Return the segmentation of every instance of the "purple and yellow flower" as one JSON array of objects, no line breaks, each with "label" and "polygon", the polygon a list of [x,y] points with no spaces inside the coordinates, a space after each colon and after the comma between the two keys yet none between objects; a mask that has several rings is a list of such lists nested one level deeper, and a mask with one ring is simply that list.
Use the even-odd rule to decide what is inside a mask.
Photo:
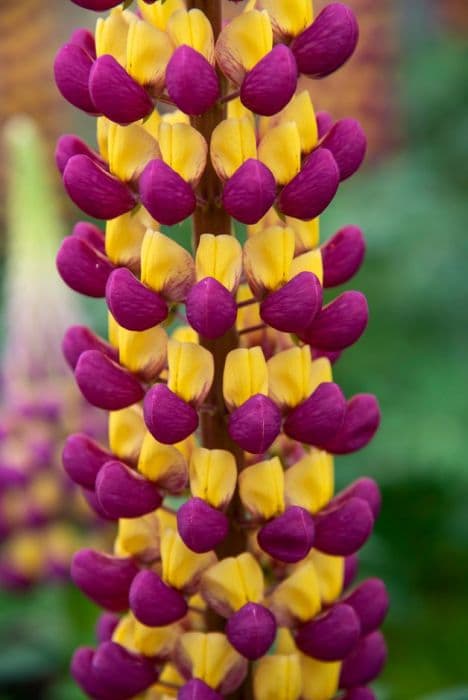
[{"label": "purple and yellow flower", "polygon": [[[113,553],[85,549],[75,555],[71,573],[77,585],[105,611],[97,630],[98,648],[80,648],[73,657],[72,674],[88,696],[100,699],[146,698],[292,700],[366,700],[375,696],[369,686],[385,663],[386,647],[379,629],[389,606],[384,583],[373,578],[355,585],[358,552],[371,535],[381,505],[378,485],[366,476],[335,494],[333,456],[358,451],[370,442],[380,423],[379,405],[371,394],[346,397],[333,379],[333,362],[364,333],[368,319],[367,301],[359,291],[345,291],[325,305],[322,291],[349,282],[364,260],[365,244],[361,229],[347,225],[321,246],[318,217],[331,202],[340,184],[360,167],[366,151],[366,138],[357,121],[317,118],[308,92],[296,92],[299,74],[321,79],[338,69],[352,54],[358,39],[357,22],[348,7],[333,2],[314,19],[310,0],[251,0],[230,23],[223,23],[220,2],[140,2],[136,13],[118,6],[97,22],[95,36],[78,30],[57,56],[55,67],[58,88],[72,104],[97,117],[97,152],[72,135],[60,139],[56,159],[69,195],[86,214],[106,220],[104,237],[98,229],[79,223],[60,248],[56,264],[64,280],[79,293],[105,298],[109,311],[109,341],[76,326],[67,332],[64,347],[82,393],[93,405],[109,411],[109,449],[75,434],[68,438],[63,455],[65,468],[103,515],[119,523]],[[178,244],[165,229],[192,216],[193,253]],[[77,3],[98,11],[117,4],[89,0]],[[234,233],[233,219],[248,228],[245,244]]]}]

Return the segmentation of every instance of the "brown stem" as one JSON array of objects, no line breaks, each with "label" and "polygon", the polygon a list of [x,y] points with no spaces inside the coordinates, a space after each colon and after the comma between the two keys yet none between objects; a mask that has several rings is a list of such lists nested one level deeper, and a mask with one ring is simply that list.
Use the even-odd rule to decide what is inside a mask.
[{"label": "brown stem", "polygon": [[[214,340],[201,337],[199,342],[210,351],[214,359],[214,382],[200,414],[202,444],[209,449],[225,449],[234,454],[239,471],[245,467],[243,452],[230,438],[227,428],[227,412],[222,391],[224,366],[228,353],[239,346],[239,336],[234,327],[222,337]],[[197,196],[200,202],[193,216],[193,248],[197,248],[200,236],[204,233],[231,235],[233,231],[230,217],[221,205],[222,185],[209,159],[197,191]],[[246,550],[246,533],[235,524],[241,517],[241,504],[237,490],[228,511],[231,523],[230,533],[217,551],[219,559],[238,555]],[[191,118],[192,124],[204,137],[209,147],[212,134],[217,125],[226,117],[226,105],[223,97],[226,93],[226,81],[218,71],[222,94],[221,98],[211,109],[200,116]],[[201,9],[211,22],[216,41],[222,27],[222,0],[189,0],[188,9]],[[245,683],[231,696],[232,700],[249,700],[253,697],[250,675]],[[208,609],[207,614],[208,630],[224,630],[225,620]]]}]

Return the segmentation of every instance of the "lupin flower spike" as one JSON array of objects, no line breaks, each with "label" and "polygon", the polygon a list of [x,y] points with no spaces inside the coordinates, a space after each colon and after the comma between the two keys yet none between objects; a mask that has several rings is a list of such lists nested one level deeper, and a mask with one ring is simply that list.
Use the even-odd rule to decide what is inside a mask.
[{"label": "lupin flower spike", "polygon": [[[79,321],[81,314],[73,296],[64,288],[54,270],[53,255],[62,234],[62,227],[55,207],[53,191],[45,161],[41,139],[33,122],[25,117],[18,117],[8,123],[3,134],[9,158],[7,198],[6,315],[6,339],[1,366],[3,396],[1,407],[2,436],[0,442],[0,587],[22,588],[56,578],[60,579],[68,576],[71,557],[77,545],[92,537],[98,539],[98,521],[88,509],[79,489],[61,469],[60,457],[63,442],[71,426],[79,430],[85,444],[94,445],[92,437],[103,437],[105,429],[102,415],[86,404],[77,392],[60,350],[60,339],[70,321]],[[76,342],[86,345],[95,343],[95,336],[83,326],[74,325]],[[89,485],[92,466],[89,462],[80,471],[82,485]],[[82,234],[94,235],[94,227],[80,229]],[[25,215],[24,211],[37,211],[33,219]],[[68,362],[74,362],[74,353],[66,353]]]},{"label": "lupin flower spike", "polygon": [[[224,23],[219,0],[138,0],[135,10],[110,0],[75,0],[79,6],[111,13],[98,19],[94,38],[80,31],[58,52],[55,68],[58,86],[66,100],[97,117],[97,151],[69,134],[58,143],[57,163],[69,195],[84,212],[107,220],[104,235],[81,222],[63,243],[56,261],[61,276],[78,293],[105,298],[110,313],[108,341],[76,326],[67,333],[63,347],[83,394],[94,404],[109,410],[109,449],[80,435],[70,436],[64,451],[64,467],[103,516],[119,521],[113,553],[87,549],[74,556],[73,576],[78,586],[107,611],[98,624],[97,649],[81,648],[73,657],[72,674],[85,693],[100,700],[146,699],[217,700],[224,697],[259,700],[349,700],[374,697],[369,686],[385,662],[385,643],[378,629],[388,609],[385,585],[375,578],[354,585],[359,551],[370,536],[380,508],[379,486],[370,478],[359,479],[341,492],[334,493],[334,456],[359,450],[371,440],[381,420],[377,400],[366,393],[347,398],[333,380],[332,365],[363,334],[368,321],[367,299],[358,291],[346,291],[324,306],[322,291],[350,281],[364,260],[365,244],[361,229],[348,225],[320,246],[319,216],[331,202],[341,182],[355,173],[364,158],[366,141],[358,122],[316,114],[308,91],[295,92],[300,74],[323,79],[351,57],[358,39],[357,23],[349,7],[332,2],[314,19],[311,0],[252,0],[229,22]],[[166,228],[192,217],[193,251],[182,248]],[[231,217],[247,227],[247,242],[239,243]]]}]

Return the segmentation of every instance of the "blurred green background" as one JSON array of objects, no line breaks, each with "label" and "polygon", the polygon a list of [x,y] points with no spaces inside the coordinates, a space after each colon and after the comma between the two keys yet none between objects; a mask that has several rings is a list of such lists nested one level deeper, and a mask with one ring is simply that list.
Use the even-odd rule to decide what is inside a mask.
[{"label": "blurred green background", "polygon": [[[406,0],[396,5],[399,43],[394,99],[398,105],[400,147],[377,159],[344,186],[323,219],[323,239],[348,222],[362,226],[369,245],[365,266],[352,285],[366,292],[371,307],[371,321],[365,337],[340,360],[335,375],[347,394],[366,390],[378,394],[384,421],[377,437],[367,450],[337,461],[338,486],[364,473],[376,477],[383,489],[384,507],[373,538],[363,551],[361,574],[382,576],[388,584],[393,605],[385,628],[390,650],[389,663],[377,687],[380,700],[468,700],[468,470],[467,466],[468,360],[468,61],[467,26],[443,24],[437,11],[446,1]],[[82,696],[68,680],[67,665],[72,649],[80,643],[91,643],[97,609],[70,587],[41,588],[26,595],[0,594],[0,700],[19,699],[73,700]],[[60,2],[64,25],[80,15]],[[97,327],[103,322],[102,305],[90,304]],[[466,19],[467,0],[458,3]],[[90,121],[82,121],[81,134],[90,128]]]}]

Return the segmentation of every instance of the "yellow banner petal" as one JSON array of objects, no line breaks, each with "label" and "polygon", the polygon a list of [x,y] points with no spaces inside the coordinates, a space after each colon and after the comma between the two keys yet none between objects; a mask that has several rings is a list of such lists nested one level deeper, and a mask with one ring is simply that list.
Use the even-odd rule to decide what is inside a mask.
[{"label": "yellow banner petal", "polygon": [[197,250],[195,260],[196,277],[198,281],[207,277],[211,277],[215,279],[232,292],[237,289],[242,272],[242,249],[240,244],[234,236],[228,235],[214,235],[206,233],[201,236]]},{"label": "yellow banner petal", "polygon": [[195,268],[193,258],[184,248],[168,237],[158,231],[148,229],[145,234],[141,249],[141,281],[156,291],[161,293],[167,298],[172,301],[182,300],[194,281],[195,275]]},{"label": "yellow banner petal", "polygon": [[168,388],[186,401],[199,403],[203,401],[211,387],[214,375],[214,363],[212,354],[202,346],[192,343],[181,343],[171,339],[168,344]]},{"label": "yellow banner petal", "polygon": [[222,31],[216,44],[216,57],[218,64],[226,75],[236,84],[240,84],[246,71],[250,71],[273,47],[273,33],[269,16],[266,11],[251,10],[235,17]]},{"label": "yellow banner petal", "polygon": [[158,225],[145,209],[141,205],[137,210],[133,210],[114,219],[107,221],[106,226],[105,240],[106,252],[111,261],[118,265],[129,267],[134,269],[139,267],[141,247],[146,230],[150,228],[154,230],[158,230]]},{"label": "yellow banner petal", "polygon": [[127,40],[130,24],[137,21],[136,16],[132,13],[125,11],[120,6],[113,9],[106,18],[98,18],[96,23],[95,38],[97,56],[110,55],[124,68],[126,68],[127,46]]},{"label": "yellow banner petal", "polygon": [[108,431],[109,445],[112,452],[120,459],[134,461],[138,456],[146,429],[141,408],[137,403],[127,408],[117,411],[111,411],[109,414]]},{"label": "yellow banner petal", "polygon": [[206,164],[207,154],[207,144],[202,135],[194,128],[188,124],[177,122],[173,124],[163,120],[160,125],[159,132],[159,145],[163,161],[179,174],[186,182],[197,183],[203,173]]},{"label": "yellow banner petal", "polygon": [[341,669],[341,662],[327,662],[319,661],[303,654],[300,654],[300,661],[302,677],[302,696],[303,700],[329,700],[335,696],[338,689],[339,678]]},{"label": "yellow banner petal", "polygon": [[185,4],[184,0],[165,0],[165,2],[155,2],[151,4],[146,3],[144,0],[138,0],[138,8],[143,18],[159,29],[165,32],[170,17],[176,12],[180,10],[185,10]]},{"label": "yellow banner petal", "polygon": [[263,573],[259,563],[250,553],[246,552],[236,557],[227,557],[210,568],[203,574],[201,586],[201,593],[206,602],[222,615],[229,616],[232,612],[240,609],[249,602],[259,603],[262,599],[264,591],[264,582]]},{"label": "yellow banner petal", "polygon": [[246,468],[239,475],[239,493],[243,504],[252,515],[268,519],[278,515],[284,511],[284,474],[281,462],[277,456],[269,460],[263,461]]},{"label": "yellow banner petal", "polygon": [[210,143],[210,155],[212,163],[219,177],[224,180],[229,179],[245,161],[251,158],[257,158],[257,152],[256,137],[254,125],[248,117],[222,120],[213,131]]},{"label": "yellow banner petal", "polygon": [[296,125],[299,133],[301,150],[304,154],[311,152],[318,142],[318,130],[315,113],[308,89],[303,91],[294,96],[287,106],[283,109],[279,116],[280,122],[284,122],[293,121]]},{"label": "yellow banner petal", "polygon": [[299,220],[292,217],[285,217],[286,224],[293,230],[295,237],[295,254],[297,255],[303,252],[317,247],[320,242],[320,229],[319,218],[308,221]]},{"label": "yellow banner petal", "polygon": [[295,238],[292,229],[273,225],[247,240],[244,247],[244,268],[250,285],[255,295],[262,297],[266,290],[272,291],[284,285],[288,280],[294,254]]},{"label": "yellow banner petal", "polygon": [[258,157],[270,170],[273,174],[277,183],[281,185],[286,185],[299,173],[301,165],[301,145],[298,127],[294,121],[286,121],[277,126],[269,129],[261,140],[258,149]]},{"label": "yellow banner petal", "polygon": [[214,41],[212,25],[204,12],[198,9],[193,9],[189,11],[181,10],[173,14],[170,18],[167,25],[167,30],[175,46],[187,45],[202,54],[210,63],[214,64]]},{"label": "yellow banner petal", "polygon": [[224,634],[216,632],[203,633],[199,632],[188,632],[182,635],[179,644],[179,650],[184,661],[191,669],[192,677],[199,678],[212,688],[219,688],[221,692],[223,680],[229,677],[235,666],[245,667],[246,663],[230,644]]},{"label": "yellow banner petal", "polygon": [[333,456],[323,451],[312,449],[312,451],[285,471],[285,496],[287,504],[301,506],[310,512],[315,513],[324,507],[334,495],[334,469]]},{"label": "yellow banner petal", "polygon": [[212,552],[204,554],[197,554],[193,552],[184,544],[177,531],[168,529],[161,534],[161,545],[162,575],[165,582],[177,589],[189,592],[193,592],[197,585],[202,572],[216,561],[216,555]]},{"label": "yellow banner petal", "polygon": [[324,554],[314,549],[312,549],[307,559],[315,566],[319,581],[321,598],[324,604],[329,604],[335,601],[341,595],[344,578],[344,558]]},{"label": "yellow banner petal", "polygon": [[293,37],[299,34],[312,23],[313,15],[313,7],[312,0],[261,0],[261,6],[268,11],[270,17],[276,33],[283,36]]},{"label": "yellow banner petal", "polygon": [[234,407],[242,404],[255,394],[268,394],[268,375],[266,361],[261,347],[254,347],[252,348],[241,348],[233,350],[227,356],[224,369],[223,382],[223,392],[225,400],[229,406]]},{"label": "yellow banner petal", "polygon": [[276,655],[266,656],[260,659],[254,670],[254,695],[256,700],[297,700],[301,697],[302,683],[302,679],[299,658],[297,654],[284,655],[274,654]]},{"label": "yellow banner petal", "polygon": [[300,347],[296,346],[278,353],[268,360],[269,396],[280,406],[294,407],[309,397],[312,391],[312,360],[309,346]]},{"label": "yellow banner petal", "polygon": [[217,508],[223,507],[230,501],[235,489],[237,478],[237,466],[233,454],[227,451],[218,449],[210,450],[200,447],[194,449],[191,456],[189,468],[191,494],[202,499]]},{"label": "yellow banner petal", "polygon": [[149,381],[157,377],[165,365],[166,361],[168,337],[164,329],[160,325],[144,331],[130,331],[120,327],[119,334],[119,358],[121,363],[131,371],[142,376],[145,380]]},{"label": "yellow banner petal", "polygon": [[314,273],[322,285],[323,283],[323,270],[322,255],[320,249],[315,249],[301,254],[293,259],[290,270],[289,277],[291,279],[300,273],[305,271]]},{"label": "yellow banner petal", "polygon": [[305,622],[313,618],[321,610],[320,587],[320,581],[313,563],[307,562],[301,564],[282,582],[275,589],[271,597],[272,608],[277,612],[281,619],[287,621],[297,620]]},{"label": "yellow banner petal", "polygon": [[179,492],[185,487],[188,476],[188,466],[186,460],[180,451],[171,445],[164,445],[155,440],[151,434],[147,432],[144,438],[141,448],[137,467],[139,472],[149,480],[166,489],[172,493]]},{"label": "yellow banner petal", "polygon": [[140,85],[149,85],[158,90],[164,86],[166,69],[174,49],[173,45],[167,34],[145,21],[137,21],[131,25],[128,32],[126,62],[127,71]]}]

